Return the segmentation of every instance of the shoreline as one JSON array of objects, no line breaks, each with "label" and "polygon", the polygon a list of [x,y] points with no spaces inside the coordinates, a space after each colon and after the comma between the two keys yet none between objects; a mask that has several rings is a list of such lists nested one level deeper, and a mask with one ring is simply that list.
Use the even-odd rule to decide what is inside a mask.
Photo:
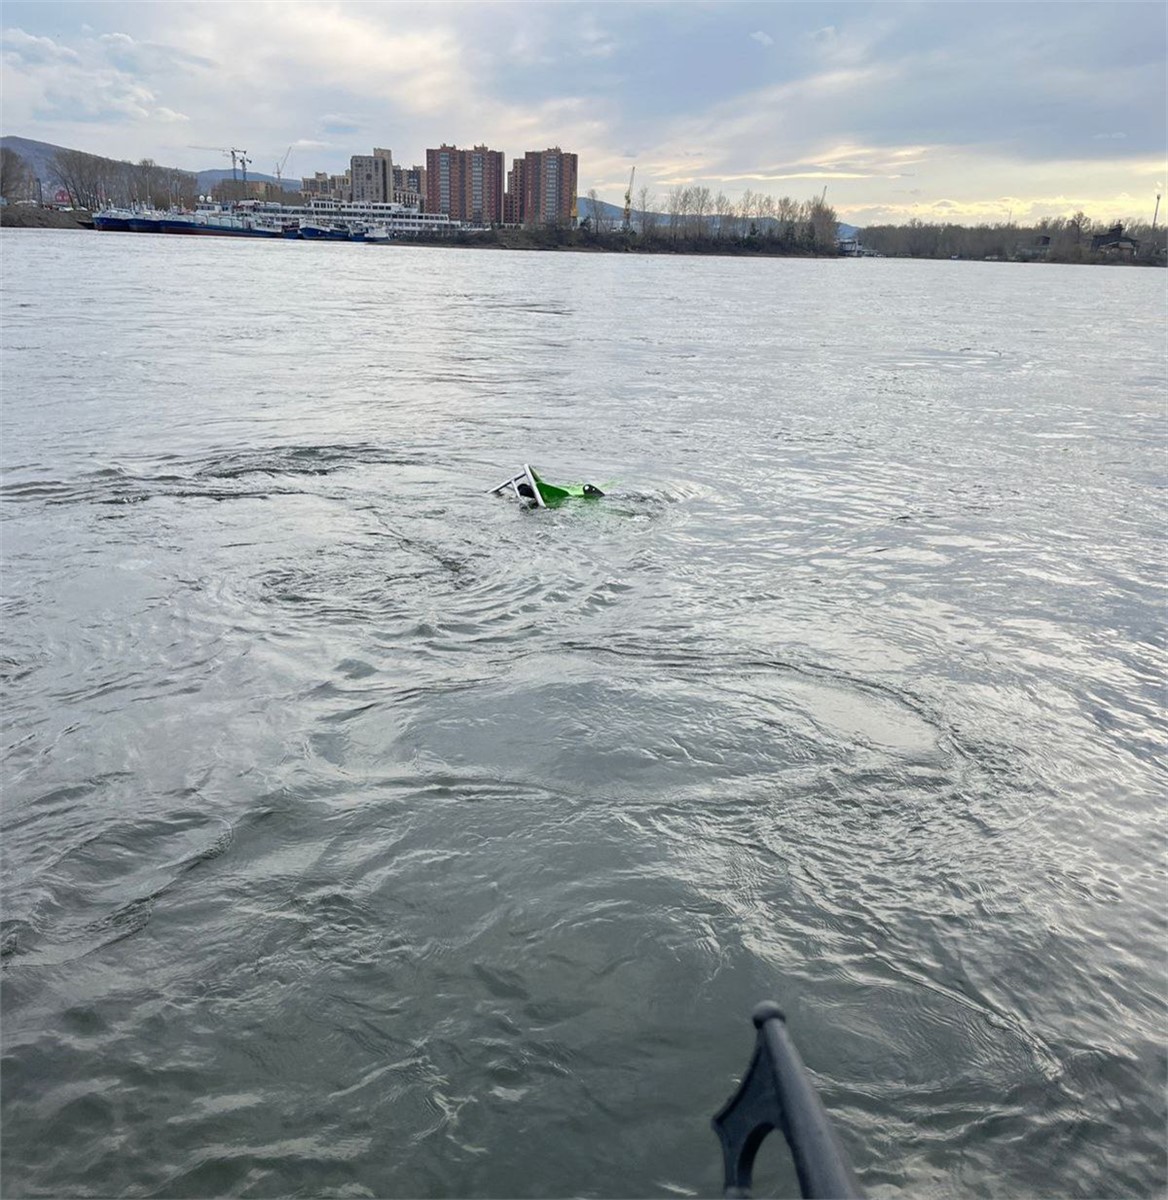
[{"label": "shoreline", "polygon": [[[746,238],[733,243],[679,238],[672,244],[664,238],[655,238],[647,244],[618,234],[598,235],[579,230],[541,229],[493,229],[478,233],[463,233],[440,238],[418,237],[400,240],[390,244],[449,249],[499,250],[538,252],[751,258],[774,258],[831,259],[846,257],[830,251],[813,249],[797,250],[760,239],[754,245]],[[63,211],[30,205],[5,205],[0,208],[0,228],[82,230],[96,232],[91,214],[83,210]],[[1086,258],[1075,265],[1165,267],[1165,261]],[[1040,265],[1058,263],[1065,260],[1008,258],[985,260],[971,257],[957,260],[972,262],[988,261],[1025,262]],[[948,261],[938,256],[893,255],[889,257],[928,261]]]}]

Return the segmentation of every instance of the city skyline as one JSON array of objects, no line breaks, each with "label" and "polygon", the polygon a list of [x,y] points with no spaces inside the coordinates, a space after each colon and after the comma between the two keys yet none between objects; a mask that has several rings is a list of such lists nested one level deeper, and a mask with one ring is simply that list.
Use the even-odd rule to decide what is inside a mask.
[{"label": "city skyline", "polygon": [[246,146],[255,172],[270,174],[289,149],[284,178],[343,171],[361,146],[390,146],[397,163],[423,163],[429,147],[490,145],[514,160],[534,148],[570,146],[580,159],[579,192],[620,204],[632,170],[660,208],[672,188],[695,184],[736,197],[746,190],[802,199],[821,193],[850,224],[928,220],[1021,222],[1083,210],[1098,219],[1148,219],[1165,178],[1165,12],[1160,4],[544,4],[420,5],[283,3],[246,6],[16,3],[5,5],[3,132],[131,161],[145,157],[192,172],[219,165],[207,147]]}]

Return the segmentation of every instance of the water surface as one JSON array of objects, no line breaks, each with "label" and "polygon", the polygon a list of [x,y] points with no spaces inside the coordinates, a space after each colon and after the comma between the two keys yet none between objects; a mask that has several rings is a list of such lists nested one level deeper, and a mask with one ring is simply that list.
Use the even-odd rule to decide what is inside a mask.
[{"label": "water surface", "polygon": [[[643,258],[5,231],[3,308],[4,766],[3,1174],[9,1196],[681,1196],[718,1194],[721,1163],[708,1123],[747,1063],[754,1003],[777,999],[871,1196],[1157,1196],[1165,1189],[1164,765],[1165,286],[1154,270],[963,263]],[[526,460],[552,480],[612,483],[606,500],[535,513],[485,493]],[[768,1142],[759,1190],[791,1194],[792,1172]]]}]

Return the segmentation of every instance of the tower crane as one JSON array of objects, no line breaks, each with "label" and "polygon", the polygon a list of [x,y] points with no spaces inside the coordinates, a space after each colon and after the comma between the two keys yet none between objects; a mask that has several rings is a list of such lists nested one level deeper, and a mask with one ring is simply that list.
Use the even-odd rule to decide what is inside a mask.
[{"label": "tower crane", "polygon": [[247,151],[234,148],[229,149],[214,147],[192,145],[187,148],[216,151],[230,158],[232,163],[232,173],[233,183],[238,181],[237,167],[243,167],[243,180],[246,184],[246,165],[252,162],[246,156]]},{"label": "tower crane", "polygon": [[623,230],[628,233],[631,229],[632,195],[635,172],[635,164],[631,170],[629,184],[624,197],[623,222]]},{"label": "tower crane", "polygon": [[274,171],[277,181],[277,185],[282,188],[282,171],[288,160],[292,147],[289,146],[283,158],[276,165]]}]

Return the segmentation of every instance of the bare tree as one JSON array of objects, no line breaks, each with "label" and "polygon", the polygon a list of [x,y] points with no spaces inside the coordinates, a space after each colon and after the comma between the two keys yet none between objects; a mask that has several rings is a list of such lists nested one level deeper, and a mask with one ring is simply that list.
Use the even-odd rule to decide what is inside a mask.
[{"label": "bare tree", "polygon": [[708,233],[706,222],[712,206],[711,192],[707,186],[696,186],[692,188],[691,201],[695,231],[700,238]]},{"label": "bare tree", "polygon": [[593,232],[598,232],[599,198],[597,190],[594,186],[587,191],[586,196],[589,203],[589,211],[587,219],[588,225]]},{"label": "bare tree", "polygon": [[776,203],[776,219],[778,223],[778,238],[791,246],[797,241],[797,226],[799,218],[799,204],[790,197],[783,196]]},{"label": "bare tree", "polygon": [[67,191],[73,206],[90,209],[98,208],[110,203],[123,204],[142,203],[164,208],[177,204],[193,205],[196,199],[197,179],[193,174],[159,166],[150,159],[144,159],[137,165],[72,150],[60,150],[53,155],[49,165],[52,178]]},{"label": "bare tree", "polygon": [[1066,223],[1067,232],[1073,239],[1075,246],[1081,245],[1085,237],[1090,235],[1094,223],[1080,209]]},{"label": "bare tree", "polygon": [[20,154],[8,147],[3,147],[0,151],[0,194],[8,202],[32,198],[33,184],[33,174],[26,161]]},{"label": "bare tree", "polygon": [[838,233],[838,220],[834,209],[821,197],[817,197],[810,203],[808,213],[808,223],[809,241],[812,249],[823,252],[833,250],[836,244]]},{"label": "bare tree", "polygon": [[642,186],[638,194],[641,235],[653,235],[656,229],[657,221],[657,215],[653,210],[657,203],[655,195],[651,193],[647,186]]},{"label": "bare tree", "polygon": [[733,214],[733,204],[723,191],[719,191],[715,196],[712,202],[715,220],[714,235],[718,239],[726,236],[728,232],[729,219]]},{"label": "bare tree", "polygon": [[748,235],[752,228],[756,199],[754,194],[749,188],[744,191],[738,209],[740,235]]},{"label": "bare tree", "polygon": [[594,224],[600,234],[607,236],[612,233],[615,226],[615,221],[613,215],[605,209],[604,203],[598,199],[595,189],[590,189],[589,194]]},{"label": "bare tree", "polygon": [[695,194],[696,190],[692,185],[681,189],[679,219],[685,237],[692,237],[695,233],[694,213],[695,209]]},{"label": "bare tree", "polygon": [[685,209],[684,190],[681,185],[677,185],[670,192],[667,202],[667,209],[669,220],[670,237],[676,240],[678,236]]},{"label": "bare tree", "polygon": [[99,157],[75,150],[61,149],[54,154],[49,163],[51,177],[69,194],[70,202],[74,207],[90,209],[100,207],[103,199]]}]

